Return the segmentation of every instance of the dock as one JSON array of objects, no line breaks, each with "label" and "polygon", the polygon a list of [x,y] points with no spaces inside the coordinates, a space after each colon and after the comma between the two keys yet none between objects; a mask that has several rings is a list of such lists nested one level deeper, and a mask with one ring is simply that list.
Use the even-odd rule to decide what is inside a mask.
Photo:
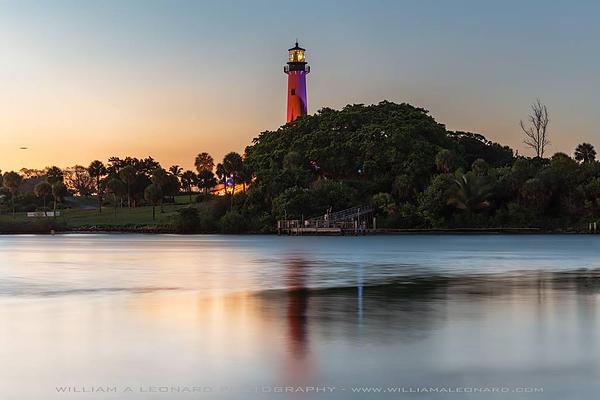
[{"label": "dock", "polygon": [[306,219],[285,219],[277,221],[277,233],[280,235],[292,235],[296,236],[309,235],[363,235],[374,232],[376,228],[376,221],[373,208],[369,206],[359,206],[336,212],[329,212],[317,217]]}]

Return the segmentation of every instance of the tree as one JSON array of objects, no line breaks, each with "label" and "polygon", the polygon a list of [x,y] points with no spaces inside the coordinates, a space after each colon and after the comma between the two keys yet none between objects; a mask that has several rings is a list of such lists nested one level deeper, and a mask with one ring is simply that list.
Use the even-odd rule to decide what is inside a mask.
[{"label": "tree", "polygon": [[252,182],[253,177],[253,173],[254,173],[249,163],[243,162],[242,168],[240,172],[239,173],[238,180],[243,186],[243,192],[246,193],[246,189],[248,185]]},{"label": "tree", "polygon": [[163,194],[166,196],[170,196],[173,203],[175,202],[175,196],[179,193],[181,185],[179,180],[174,174],[168,173],[166,180],[162,187]]},{"label": "tree", "polygon": [[491,187],[485,179],[485,177],[469,174],[462,175],[462,176],[454,180],[455,186],[454,191],[452,191],[447,204],[455,206],[458,209],[471,212],[477,212],[486,209],[490,206],[489,198],[491,195]]},{"label": "tree", "polygon": [[525,136],[524,143],[533,150],[538,158],[543,158],[545,150],[550,143],[548,138],[547,129],[549,122],[549,115],[546,105],[542,104],[539,98],[531,105],[531,113],[528,118],[528,122],[527,126],[521,119],[520,126]]},{"label": "tree", "polygon": [[59,182],[63,182],[64,178],[64,176],[63,171],[59,168],[55,166],[51,166],[53,167],[48,167],[45,172],[47,182],[53,185]]},{"label": "tree", "polygon": [[169,167],[169,172],[173,175],[178,178],[180,177],[183,171],[183,170],[180,166],[176,165],[171,165],[173,166]]},{"label": "tree", "polygon": [[215,172],[218,179],[224,186],[224,190],[226,191],[226,185],[225,187],[226,181],[226,172],[224,168],[222,163],[218,163],[216,166],[216,168]]},{"label": "tree", "polygon": [[120,170],[118,175],[122,182],[124,182],[126,186],[128,208],[131,208],[131,186],[135,183],[136,179],[136,173],[135,168],[131,165],[126,165]]},{"label": "tree", "polygon": [[80,196],[87,196],[91,195],[94,191],[95,186],[94,179],[90,175],[85,167],[78,165],[65,169],[64,174],[64,181],[67,188],[74,193],[78,194]]},{"label": "tree", "polygon": [[240,154],[235,152],[231,152],[226,154],[222,162],[223,168],[225,175],[231,178],[232,186],[232,192],[231,190],[232,197],[235,192],[236,183],[239,177],[243,170],[243,160]]},{"label": "tree", "polygon": [[484,176],[488,175],[489,167],[489,166],[486,161],[480,158],[477,158],[472,164],[471,168],[473,172],[476,176]]},{"label": "tree", "polygon": [[22,177],[17,173],[13,171],[4,173],[2,181],[3,181],[3,186],[10,192],[11,196],[11,201],[13,217],[15,214],[15,199],[18,193],[20,187],[22,183]]},{"label": "tree", "polygon": [[531,209],[542,213],[546,207],[551,196],[551,190],[547,187],[544,184],[539,178],[531,178],[526,181],[521,188],[520,195],[525,206]]},{"label": "tree", "polygon": [[192,201],[192,187],[196,185],[197,181],[197,177],[195,173],[192,171],[188,170],[184,172],[183,172],[181,176],[181,183],[182,187],[189,195],[189,202],[191,205]]},{"label": "tree", "polygon": [[401,174],[395,178],[392,187],[392,192],[399,200],[403,201],[408,200],[413,197],[415,193],[415,189],[411,181],[410,177],[406,174]]},{"label": "tree", "polygon": [[283,161],[283,169],[294,170],[302,167],[304,163],[304,161],[301,155],[296,151],[290,151],[284,156]]},{"label": "tree", "polygon": [[391,194],[387,193],[378,193],[373,195],[371,199],[372,205],[380,212],[384,214],[382,215],[388,216],[392,215],[396,210],[396,204]]},{"label": "tree", "polygon": [[164,212],[163,203],[164,188],[169,184],[169,175],[164,169],[159,167],[153,170],[151,178],[152,184],[156,186],[159,190],[161,194],[160,203],[160,208],[162,214]]},{"label": "tree", "polygon": [[52,192],[52,186],[51,184],[45,181],[37,184],[34,189],[34,194],[38,197],[42,198],[43,202],[43,205],[44,215],[47,216],[46,202],[47,198]]},{"label": "tree", "polygon": [[206,196],[209,190],[216,186],[218,182],[214,175],[212,171],[206,170],[202,170],[198,175],[196,180],[198,188],[203,191],[204,195]]},{"label": "tree", "polygon": [[202,170],[207,170],[212,171],[214,167],[215,166],[213,157],[208,154],[209,153],[204,152],[202,153],[201,153],[196,156],[194,164],[199,174]]},{"label": "tree", "polygon": [[107,170],[103,163],[98,160],[94,160],[88,168],[88,172],[91,177],[96,180],[96,185],[95,189],[97,194],[98,200],[98,204],[99,212],[102,213],[102,195],[101,178],[107,174]]},{"label": "tree", "polygon": [[67,190],[63,182],[61,181],[57,181],[59,182],[53,183],[51,189],[52,189],[53,201],[53,209],[54,215],[56,218],[56,214],[57,202],[62,201],[67,192]]},{"label": "tree", "polygon": [[108,181],[107,186],[107,191],[113,195],[113,199],[114,215],[116,218],[117,214],[117,207],[118,203],[117,199],[121,199],[124,194],[126,194],[127,190],[126,184],[121,181],[121,180],[117,178],[113,178]]},{"label": "tree", "polygon": [[451,173],[454,169],[455,160],[454,156],[450,150],[446,149],[442,149],[436,154],[435,161],[436,167],[440,172],[445,173]]},{"label": "tree", "polygon": [[152,219],[154,222],[156,218],[156,214],[155,210],[156,206],[160,201],[162,203],[163,194],[159,186],[153,183],[147,187],[144,191],[144,199],[152,205]]},{"label": "tree", "polygon": [[594,163],[597,154],[592,144],[586,143],[582,143],[576,147],[574,155],[576,160],[584,164]]}]

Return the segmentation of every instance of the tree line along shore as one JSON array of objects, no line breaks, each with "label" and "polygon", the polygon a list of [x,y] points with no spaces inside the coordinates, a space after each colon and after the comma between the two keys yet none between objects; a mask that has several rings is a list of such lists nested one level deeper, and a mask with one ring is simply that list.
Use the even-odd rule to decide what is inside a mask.
[{"label": "tree line along shore", "polygon": [[273,233],[279,219],[302,219],[361,205],[369,205],[375,209],[378,227],[383,231],[541,231],[545,232],[564,231],[585,232],[600,217],[600,167],[593,144],[579,144],[572,155],[560,152],[549,155],[551,132],[547,107],[538,100],[531,107],[529,118],[519,124],[525,143],[531,150],[531,155],[519,155],[509,147],[489,140],[481,134],[448,130],[421,108],[384,101],[374,105],[349,105],[340,110],[325,108],[272,131],[261,132],[241,154],[230,152],[218,163],[207,153],[199,153],[194,161],[195,170],[184,170],[176,165],[165,168],[152,158],[112,157],[106,161],[94,160],[88,165],[62,169],[53,166],[42,170],[26,169],[1,173],[0,204],[0,233],[18,233],[62,231],[178,232],[183,233]]}]

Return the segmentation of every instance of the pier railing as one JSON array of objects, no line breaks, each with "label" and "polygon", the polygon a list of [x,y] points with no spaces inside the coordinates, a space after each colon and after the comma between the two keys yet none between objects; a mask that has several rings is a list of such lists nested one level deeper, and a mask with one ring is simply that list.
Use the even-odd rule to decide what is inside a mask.
[{"label": "pier railing", "polygon": [[325,234],[364,233],[375,228],[375,220],[373,216],[373,208],[366,206],[360,206],[332,213],[327,213],[318,217],[302,220],[293,219],[291,220],[284,219],[277,222],[277,227],[278,233],[301,235],[304,234]]}]

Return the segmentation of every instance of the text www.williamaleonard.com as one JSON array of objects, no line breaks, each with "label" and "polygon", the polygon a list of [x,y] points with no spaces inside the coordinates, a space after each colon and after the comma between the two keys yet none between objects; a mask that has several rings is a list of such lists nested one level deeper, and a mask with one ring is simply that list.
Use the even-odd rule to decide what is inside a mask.
[{"label": "text www.williamaleonard.com", "polygon": [[338,392],[357,393],[399,394],[404,393],[423,394],[480,393],[544,393],[543,387],[512,387],[442,386],[340,386],[327,385],[307,386],[243,386],[239,387],[233,386],[189,386],[171,385],[135,386],[99,385],[101,386],[59,386],[55,388],[57,393],[72,394],[118,393],[168,393],[172,394],[199,393],[259,393],[270,394],[293,393],[320,393],[324,394]]}]

